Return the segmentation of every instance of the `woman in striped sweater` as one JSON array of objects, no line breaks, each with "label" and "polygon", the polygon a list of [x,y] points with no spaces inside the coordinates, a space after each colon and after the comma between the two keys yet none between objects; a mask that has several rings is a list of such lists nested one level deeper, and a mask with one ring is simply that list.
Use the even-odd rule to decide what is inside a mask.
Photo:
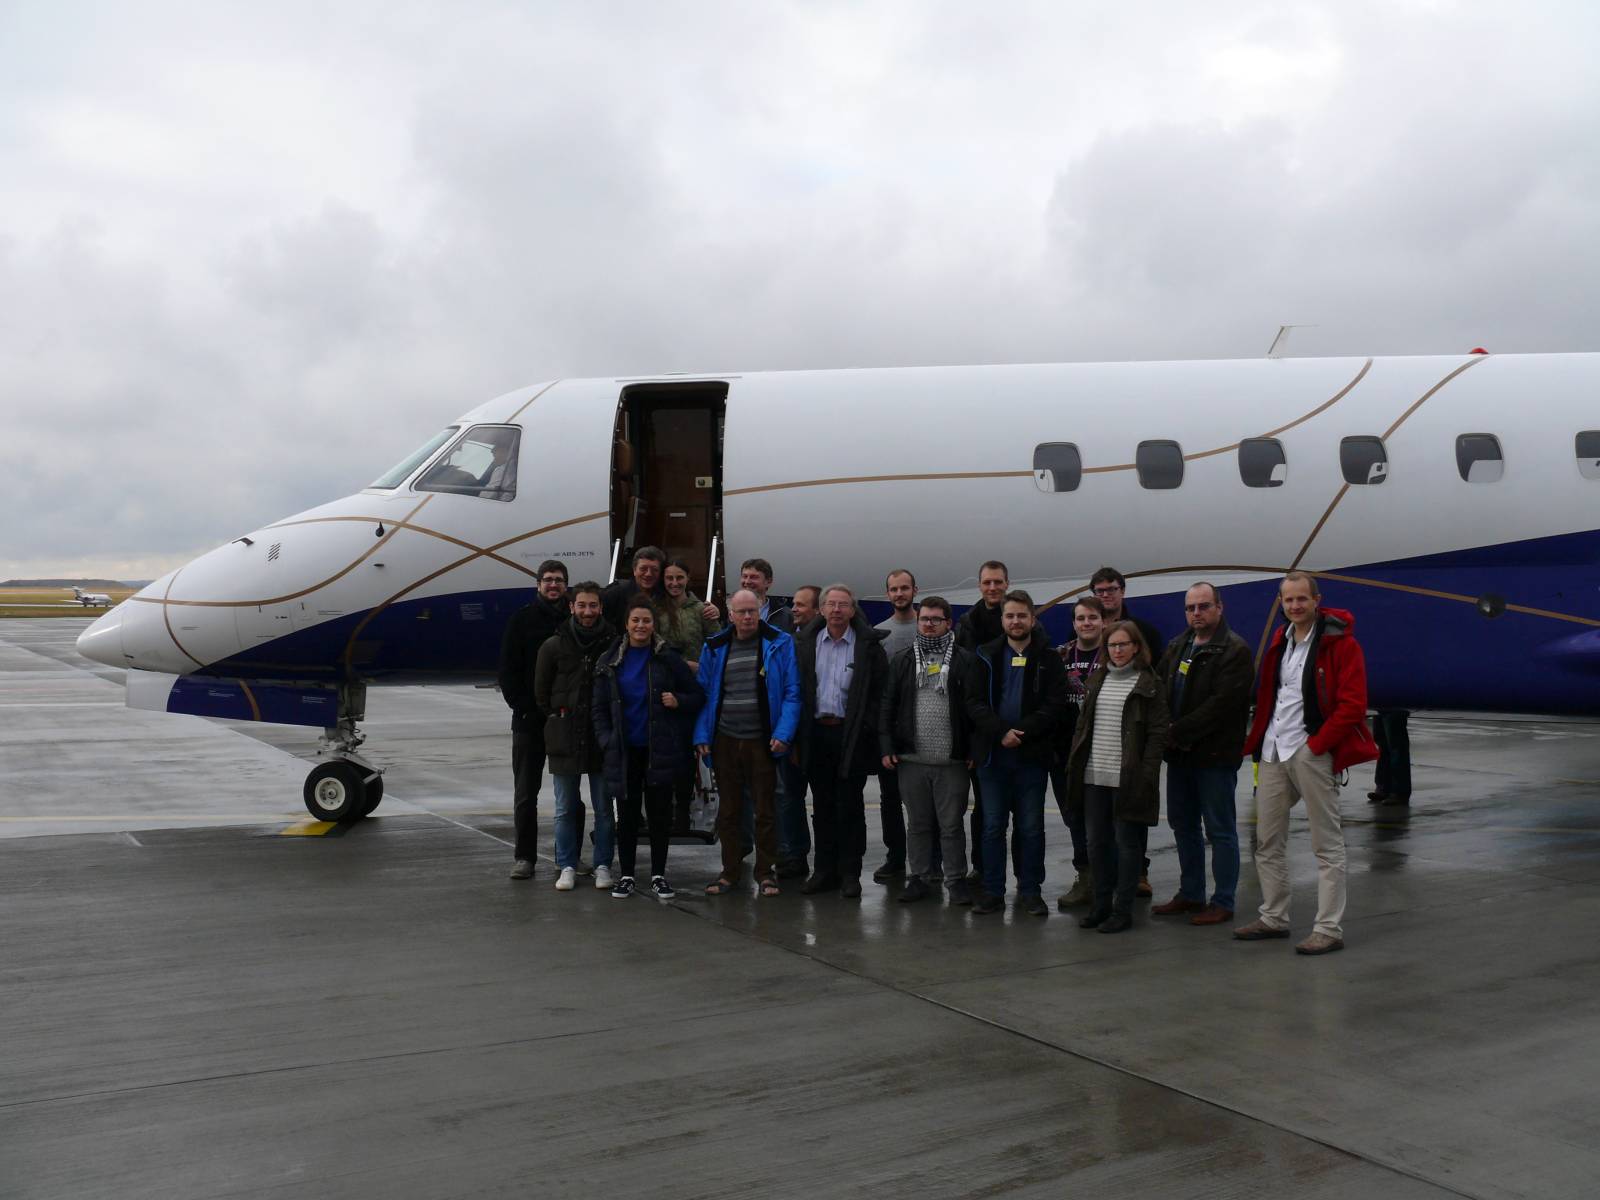
[{"label": "woman in striped sweater", "polygon": [[1169,725],[1168,705],[1151,666],[1151,653],[1138,628],[1130,620],[1110,624],[1104,635],[1105,657],[1090,679],[1068,756],[1068,805],[1085,820],[1094,892],[1091,911],[1079,924],[1106,933],[1123,932],[1132,926],[1131,909],[1143,864],[1148,829],[1158,822],[1160,768]]}]

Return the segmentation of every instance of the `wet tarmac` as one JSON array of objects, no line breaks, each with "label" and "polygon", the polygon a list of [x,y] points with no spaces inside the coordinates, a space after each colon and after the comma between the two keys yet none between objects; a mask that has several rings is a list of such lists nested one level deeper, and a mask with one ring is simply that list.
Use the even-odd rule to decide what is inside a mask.
[{"label": "wet tarmac", "polygon": [[[0,1197],[432,1197],[632,1193],[655,1196],[1593,1197],[1600,1177],[1600,1012],[1593,999],[1600,976],[1600,725],[1461,717],[1413,720],[1417,788],[1410,811],[1366,805],[1371,770],[1358,770],[1344,797],[1351,873],[1346,952],[1319,959],[1148,916],[1117,938],[1081,931],[1070,916],[981,918],[929,903],[903,907],[871,882],[863,899],[698,895],[718,865],[712,848],[674,847],[675,903],[553,891],[548,858],[532,883],[509,882],[508,737],[503,704],[493,691],[397,689],[371,693],[368,747],[389,772],[377,816],[331,837],[280,836],[306,818],[299,796],[313,734],[126,711],[117,672],[78,660],[71,645],[84,620],[0,620]],[[1290,836],[1297,934],[1310,928],[1315,880],[1306,831],[1298,820]],[[1047,895],[1070,883],[1069,841],[1051,812]],[[1176,860],[1165,828],[1151,832],[1157,898],[1176,890]],[[1240,903],[1260,898],[1247,859]]]}]

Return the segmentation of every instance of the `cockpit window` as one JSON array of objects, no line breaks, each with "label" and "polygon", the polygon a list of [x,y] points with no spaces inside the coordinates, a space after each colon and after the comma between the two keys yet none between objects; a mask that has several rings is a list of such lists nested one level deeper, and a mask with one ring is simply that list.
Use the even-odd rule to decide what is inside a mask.
[{"label": "cockpit window", "polygon": [[425,444],[388,471],[368,487],[376,489],[392,489],[401,485],[419,466],[430,458],[437,450],[457,433],[459,426],[450,426],[438,433]]},{"label": "cockpit window", "polygon": [[450,493],[508,502],[515,497],[520,429],[514,426],[483,425],[470,428],[452,449],[421,478],[415,486],[417,491]]}]

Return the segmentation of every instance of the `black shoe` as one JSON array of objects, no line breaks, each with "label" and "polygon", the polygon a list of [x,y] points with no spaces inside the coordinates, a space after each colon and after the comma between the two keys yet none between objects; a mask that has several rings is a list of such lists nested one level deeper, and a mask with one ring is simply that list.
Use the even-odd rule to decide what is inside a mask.
[{"label": "black shoe", "polygon": [[834,875],[812,875],[802,884],[800,889],[802,894],[809,895],[838,890],[840,886],[839,878]]},{"label": "black shoe", "polygon": [[972,906],[972,911],[976,914],[990,914],[1002,912],[1005,906],[1003,898],[986,892],[981,894]]},{"label": "black shoe", "polygon": [[1029,896],[1019,898],[1017,905],[1019,911],[1031,916],[1042,917],[1049,917],[1049,908],[1040,895],[1034,894]]},{"label": "black shoe", "polygon": [[1114,913],[1097,927],[1100,933],[1117,933],[1125,931],[1132,927],[1131,915],[1124,913]]},{"label": "black shoe", "polygon": [[1079,920],[1079,926],[1084,929],[1097,928],[1112,916],[1108,910],[1095,910]]},{"label": "black shoe", "polygon": [[775,875],[780,879],[805,879],[808,874],[808,867],[804,858],[797,859],[787,859],[777,863]]},{"label": "black shoe", "polygon": [[905,874],[904,863],[896,864],[891,860],[886,860],[880,867],[875,870],[872,877],[875,883],[885,884]]},{"label": "black shoe", "polygon": [[898,898],[900,903],[911,903],[925,899],[932,895],[932,890],[926,882],[919,877],[912,877],[903,888]]},{"label": "black shoe", "polygon": [[980,871],[975,868],[969,870],[965,877],[965,882],[970,886],[981,886],[982,880],[982,875]]},{"label": "black shoe", "polygon": [[972,890],[963,879],[948,885],[946,889],[949,904],[956,906],[970,906],[973,902]]},{"label": "black shoe", "polygon": [[1368,803],[1380,804],[1387,803],[1391,798],[1388,793],[1380,790],[1376,790],[1368,793]]},{"label": "black shoe", "polygon": [[851,876],[843,879],[839,887],[840,895],[847,899],[858,899],[862,893],[861,883],[859,877]]}]

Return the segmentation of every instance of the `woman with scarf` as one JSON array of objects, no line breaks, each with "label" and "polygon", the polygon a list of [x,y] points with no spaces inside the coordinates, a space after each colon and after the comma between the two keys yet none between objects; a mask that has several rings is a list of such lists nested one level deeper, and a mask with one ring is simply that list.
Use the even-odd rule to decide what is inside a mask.
[{"label": "woman with scarf", "polygon": [[950,904],[971,904],[972,898],[966,875],[965,817],[970,767],[969,750],[971,727],[965,698],[978,664],[973,652],[956,646],[949,603],[942,597],[930,596],[920,600],[915,641],[898,652],[890,662],[880,714],[879,738],[883,769],[896,771],[907,824],[907,882],[899,898],[905,904],[929,897],[940,880],[931,871],[933,836],[937,827],[943,856],[943,874]]},{"label": "woman with scarf", "polygon": [[1119,933],[1132,927],[1131,908],[1142,871],[1148,828],[1158,823],[1160,769],[1169,726],[1168,706],[1151,665],[1150,652],[1136,624],[1125,620],[1112,623],[1104,630],[1104,659],[1089,680],[1068,758],[1068,804],[1085,822],[1094,893],[1090,912],[1079,925],[1106,933]]},{"label": "woman with scarf", "polygon": [[624,637],[603,658],[596,671],[593,709],[595,732],[603,751],[606,783],[619,808],[618,841],[619,877],[611,891],[614,898],[627,898],[634,893],[638,834],[642,807],[648,811],[652,894],[663,901],[676,895],[664,875],[671,833],[672,784],[692,757],[691,741],[693,720],[706,698],[703,690],[679,654],[656,634],[656,612],[649,598],[641,593],[630,599],[626,608]]}]

